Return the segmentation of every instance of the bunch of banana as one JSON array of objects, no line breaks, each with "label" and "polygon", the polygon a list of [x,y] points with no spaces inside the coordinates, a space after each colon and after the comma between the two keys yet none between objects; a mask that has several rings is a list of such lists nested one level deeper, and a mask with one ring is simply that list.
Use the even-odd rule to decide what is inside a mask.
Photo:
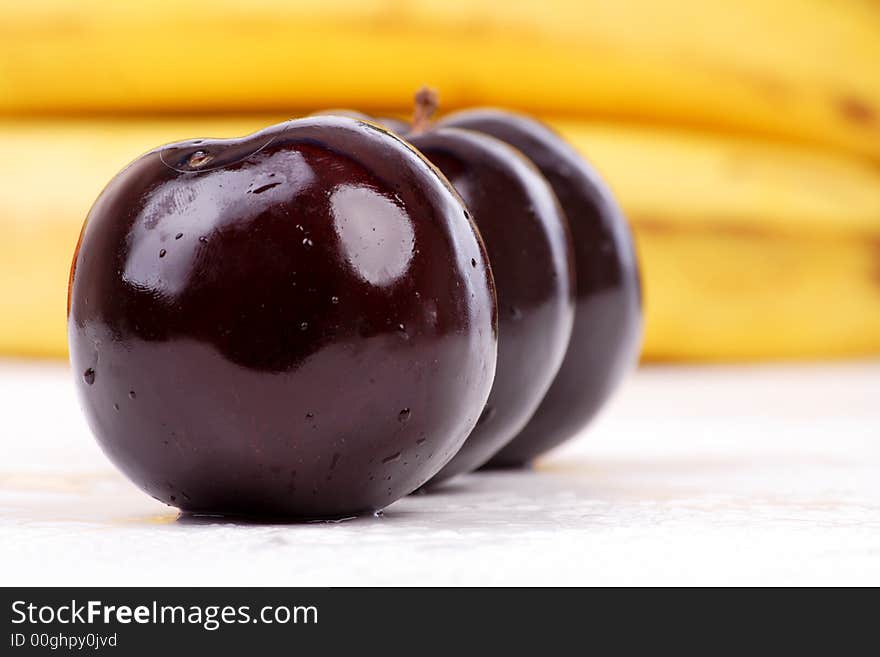
[{"label": "bunch of banana", "polygon": [[875,0],[668,0],[658,3],[647,0],[319,0],[156,0],[149,2],[97,0],[0,0],[0,113],[119,111],[203,112],[258,109],[285,113],[317,107],[352,106],[365,110],[397,106],[423,82],[441,88],[446,108],[489,103],[547,114],[576,114],[771,135],[880,157],[880,7]]},{"label": "bunch of banana", "polygon": [[[775,142],[668,128],[567,120],[551,122],[604,173],[632,221],[642,261],[647,319],[646,359],[702,360],[847,356],[880,352],[880,167],[859,158]],[[277,121],[279,117],[252,117],[237,119],[172,119],[0,121],[0,321],[0,352],[41,355],[66,354],[65,299],[69,263],[84,216],[103,185],[127,162],[159,143],[198,136],[223,137],[244,134]]]}]

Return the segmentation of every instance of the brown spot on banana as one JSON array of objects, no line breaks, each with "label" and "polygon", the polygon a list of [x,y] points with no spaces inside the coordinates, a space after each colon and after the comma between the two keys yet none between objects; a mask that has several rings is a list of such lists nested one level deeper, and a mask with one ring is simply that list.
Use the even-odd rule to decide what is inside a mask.
[{"label": "brown spot on banana", "polygon": [[839,112],[844,118],[850,122],[865,126],[873,126],[877,124],[878,118],[876,109],[872,107],[869,103],[856,96],[847,95],[837,98],[837,108]]},{"label": "brown spot on banana", "polygon": [[873,267],[871,273],[871,278],[874,284],[880,289],[880,236],[875,236],[872,241],[873,245],[874,258]]},{"label": "brown spot on banana", "polygon": [[639,215],[629,215],[629,219],[633,229],[637,232],[651,233],[657,235],[672,235],[684,232],[680,224],[655,217]]},{"label": "brown spot on banana", "polygon": [[659,236],[712,236],[748,239],[773,240],[799,240],[828,239],[832,237],[836,239],[853,240],[870,243],[877,252],[878,270],[878,283],[880,283],[880,233],[873,230],[855,230],[829,234],[822,232],[805,232],[795,223],[784,226],[772,226],[744,217],[740,220],[735,217],[702,218],[698,220],[686,220],[646,214],[630,213],[628,217],[634,232]]},{"label": "brown spot on banana", "polygon": [[754,239],[787,239],[788,237],[782,232],[769,230],[756,223],[742,223],[727,221],[707,221],[686,224],[679,221],[669,220],[654,216],[636,215],[630,215],[630,220],[635,232],[657,235],[674,235],[695,234]]},{"label": "brown spot on banana", "polygon": [[686,63],[688,68],[699,68],[715,80],[726,79],[731,82],[737,83],[745,87],[753,89],[767,100],[771,102],[788,101],[795,99],[799,91],[787,80],[774,74],[757,69],[727,64],[717,61],[699,63],[693,57],[687,56],[682,61]]}]

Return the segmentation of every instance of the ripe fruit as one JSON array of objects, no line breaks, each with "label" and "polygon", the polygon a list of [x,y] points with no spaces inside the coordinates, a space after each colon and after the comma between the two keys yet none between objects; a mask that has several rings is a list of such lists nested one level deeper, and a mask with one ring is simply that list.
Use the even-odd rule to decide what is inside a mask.
[{"label": "ripe fruit", "polygon": [[411,127],[407,121],[394,117],[383,116],[376,119],[377,122],[391,131],[399,135],[405,135],[410,131]]},{"label": "ripe fruit", "polygon": [[330,108],[332,109],[318,110],[308,116],[340,116],[365,121],[373,121],[373,119],[368,115],[356,110],[337,108]]},{"label": "ripe fruit", "polygon": [[595,172],[573,148],[546,126],[530,118],[499,110],[481,109],[455,113],[445,118],[439,125],[477,131],[498,138],[515,147],[533,162],[549,182],[567,216],[573,239],[576,276],[576,307],[573,331],[565,359],[548,393],[526,428],[493,458],[489,465],[504,467],[522,465],[571,437],[585,426],[601,407],[637,358],[642,330],[641,296],[638,265],[628,226],[611,194]]},{"label": "ripe fruit", "polygon": [[375,123],[398,135],[404,135],[410,130],[410,126],[408,122],[398,118],[383,116],[385,117],[373,117],[356,110],[336,108],[314,111],[310,116],[341,116]]},{"label": "ripe fruit", "polygon": [[168,145],[143,155],[113,179],[95,203],[84,226],[72,267],[68,309],[71,358],[87,419],[105,452],[133,481],[156,498],[186,511],[305,517],[337,517],[378,510],[422,485],[452,457],[476,422],[491,388],[496,356],[495,292],[483,247],[459,199],[442,176],[408,145],[372,124],[341,117],[314,117],[284,123],[238,140],[195,140]]},{"label": "ripe fruit", "polygon": [[[478,423],[458,453],[431,482],[435,483],[480,467],[523,428],[537,408],[558,371],[567,347],[573,322],[574,275],[570,239],[566,219],[549,184],[532,164],[512,147],[496,139],[474,131],[447,128],[429,129],[424,112],[407,139],[444,173],[463,198],[485,242],[496,285],[498,300],[499,347],[497,371],[491,394]],[[423,103],[434,102],[421,96]],[[421,111],[431,113],[430,105]]]}]

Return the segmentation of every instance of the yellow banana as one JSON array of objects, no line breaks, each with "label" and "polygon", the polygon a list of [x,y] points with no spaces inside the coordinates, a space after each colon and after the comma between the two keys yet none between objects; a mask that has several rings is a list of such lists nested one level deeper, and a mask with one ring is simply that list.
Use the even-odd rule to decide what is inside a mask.
[{"label": "yellow banana", "polygon": [[506,0],[251,0],[157,0],[148,3],[123,0],[0,0],[0,113],[127,111],[189,112],[255,110],[290,112],[320,106],[354,106],[365,109],[398,106],[423,82],[440,87],[446,108],[478,104],[494,104],[541,112],[669,123],[783,137],[880,157],[880,8],[874,0],[720,0],[711,3],[688,0],[533,0],[513,3]]},{"label": "yellow banana", "polygon": [[645,358],[653,360],[729,360],[855,356],[880,353],[880,171],[874,165],[809,150],[750,140],[689,134],[677,131],[609,125],[560,123],[556,126],[600,169],[623,204],[635,232],[643,266],[646,319]]},{"label": "yellow banana", "polygon": [[[596,164],[609,181],[633,223],[642,260],[647,318],[646,359],[706,360],[845,356],[880,353],[880,169],[860,159],[768,142],[624,124],[553,121],[554,125]],[[222,119],[29,121],[0,121],[0,335],[0,352],[59,356],[66,353],[65,300],[69,263],[81,223],[102,186],[127,162],[154,145],[182,138],[243,135],[275,121],[275,116]]]}]

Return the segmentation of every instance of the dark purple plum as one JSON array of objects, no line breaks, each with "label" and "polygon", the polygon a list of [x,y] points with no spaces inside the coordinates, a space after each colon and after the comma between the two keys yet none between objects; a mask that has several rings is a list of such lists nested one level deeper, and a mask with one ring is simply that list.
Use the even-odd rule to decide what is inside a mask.
[{"label": "dark purple plum", "polygon": [[386,116],[378,117],[373,117],[356,110],[346,109],[327,109],[314,112],[309,116],[342,116],[375,123],[398,135],[404,135],[410,131],[410,124],[406,121],[399,118]]},{"label": "dark purple plum", "polygon": [[406,135],[410,131],[411,127],[410,123],[407,121],[396,117],[380,116],[375,119],[378,123],[395,133],[402,136]]},{"label": "dark purple plum", "polygon": [[494,285],[483,245],[460,199],[440,173],[409,145],[374,125],[349,118],[322,116],[290,121],[240,139],[188,141],[161,147],[137,159],[110,182],[89,213],[74,257],[68,303],[70,352],[78,390],[90,427],[107,455],[130,479],[156,499],[189,512],[300,518],[334,518],[376,511],[423,485],[451,459],[476,423],[490,392],[496,361],[497,333]]},{"label": "dark purple plum", "polygon": [[365,121],[374,121],[376,120],[366,114],[356,110],[340,108],[330,108],[332,109],[317,110],[308,116],[340,116]]},{"label": "dark purple plum", "polygon": [[432,484],[475,469],[484,464],[525,426],[550,386],[567,350],[574,314],[574,274],[567,221],[550,186],[537,169],[511,146],[478,132],[447,128],[409,134],[408,140],[445,174],[464,200],[484,240],[496,283],[499,318],[499,349],[496,376],[488,402],[474,430],[451,462],[432,480]]},{"label": "dark purple plum", "polygon": [[545,125],[528,117],[496,109],[477,109],[451,114],[440,122],[440,126],[473,130],[495,137],[515,147],[534,163],[551,185],[567,217],[573,238],[576,275],[576,305],[574,327],[567,353],[555,380],[539,408],[523,431],[493,457],[488,465],[498,467],[520,467],[581,431],[597,413],[636,361],[639,352],[643,325],[639,268],[629,227],[612,194],[595,171],[567,142]]}]

